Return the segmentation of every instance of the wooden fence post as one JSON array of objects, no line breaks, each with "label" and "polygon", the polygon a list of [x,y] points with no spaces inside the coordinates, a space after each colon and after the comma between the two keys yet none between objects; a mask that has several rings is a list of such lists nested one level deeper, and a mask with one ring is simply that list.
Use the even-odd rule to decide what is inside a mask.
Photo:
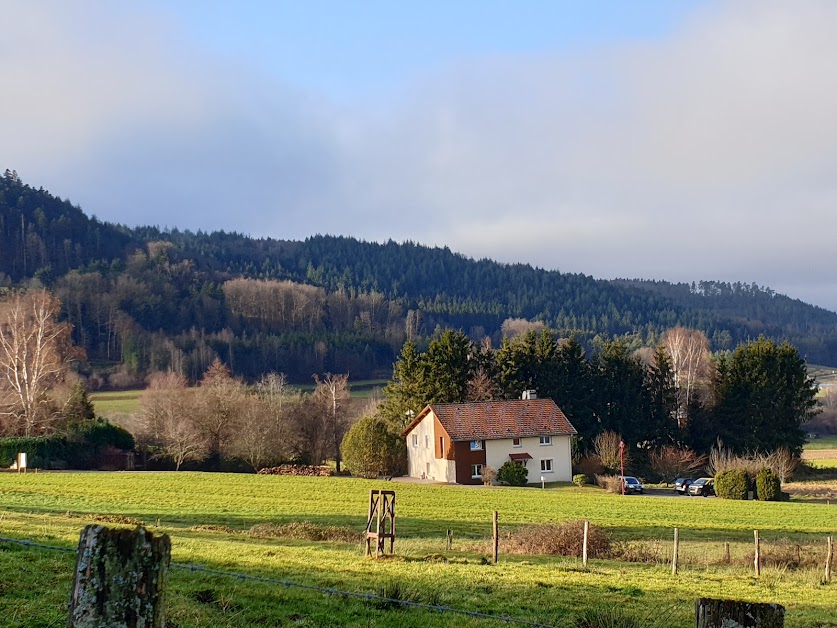
[{"label": "wooden fence post", "polygon": [[724,563],[726,564],[730,564],[731,560],[730,551],[730,546],[729,542],[725,542],[724,545]]},{"label": "wooden fence post", "polygon": [[73,585],[70,597],[68,627],[73,628],[92,628],[104,625],[115,628],[133,628],[137,626],[164,628],[164,595],[171,548],[168,535],[154,536],[143,528],[129,529],[111,529],[97,525],[87,525],[80,535]]},{"label": "wooden fence post", "polygon": [[827,539],[827,552],[825,566],[825,581],[830,583],[832,574],[833,548],[833,540],[830,535]]},{"label": "wooden fence post", "polygon": [[672,575],[676,575],[678,570],[679,546],[679,530],[675,526],[674,531],[674,540],[672,562]]},{"label": "wooden fence post", "polygon": [[493,552],[492,556],[494,565],[498,562],[499,529],[498,522],[498,512],[493,510],[493,523],[492,527],[493,537]]},{"label": "wooden fence post", "polygon": [[756,577],[760,577],[760,543],[759,534],[758,530],[754,530],[754,561],[755,573]]},{"label": "wooden fence post", "polygon": [[453,539],[452,531],[449,527],[449,529],[447,529],[446,540],[446,550],[449,551],[452,549],[452,545]]},{"label": "wooden fence post", "polygon": [[588,548],[589,526],[589,522],[585,519],[583,527],[583,544],[582,553],[583,565],[586,569],[588,562]]},{"label": "wooden fence post", "polygon": [[783,628],[784,624],[785,608],[777,604],[753,603],[729,600],[722,600],[706,598],[701,598],[696,601],[695,611],[696,615],[696,628],[725,628],[731,626],[751,626],[759,628]]}]

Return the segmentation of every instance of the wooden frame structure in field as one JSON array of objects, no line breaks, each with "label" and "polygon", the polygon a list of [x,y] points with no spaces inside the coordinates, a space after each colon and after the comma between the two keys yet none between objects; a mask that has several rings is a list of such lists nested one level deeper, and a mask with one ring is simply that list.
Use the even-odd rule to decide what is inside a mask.
[{"label": "wooden frame structure in field", "polygon": [[[375,557],[385,552],[385,543],[389,538],[389,553],[393,554],[394,541],[396,536],[395,491],[387,490],[370,490],[368,517],[365,534],[366,557],[372,556],[372,540],[375,539]],[[374,524],[375,530],[371,530]]]}]

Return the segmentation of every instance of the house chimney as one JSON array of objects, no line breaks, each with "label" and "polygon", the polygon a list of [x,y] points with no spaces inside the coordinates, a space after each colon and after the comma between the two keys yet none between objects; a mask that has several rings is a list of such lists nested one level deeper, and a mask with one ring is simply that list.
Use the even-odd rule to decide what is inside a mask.
[{"label": "house chimney", "polygon": [[535,400],[537,399],[537,395],[536,390],[524,390],[521,399],[524,400]]}]

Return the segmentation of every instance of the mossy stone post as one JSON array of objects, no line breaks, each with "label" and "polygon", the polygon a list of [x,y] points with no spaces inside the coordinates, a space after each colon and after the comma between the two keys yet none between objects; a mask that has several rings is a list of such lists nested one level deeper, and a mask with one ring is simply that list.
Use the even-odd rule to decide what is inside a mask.
[{"label": "mossy stone post", "polygon": [[111,529],[97,525],[87,525],[80,536],[73,586],[70,597],[68,627],[73,628],[91,628],[105,626],[112,628],[164,628],[164,594],[168,567],[170,562],[171,545],[168,535],[155,536],[143,528],[130,529]]},{"label": "mossy stone post", "polygon": [[785,607],[778,604],[756,603],[706,598],[699,598],[696,602],[696,628],[784,628]]}]

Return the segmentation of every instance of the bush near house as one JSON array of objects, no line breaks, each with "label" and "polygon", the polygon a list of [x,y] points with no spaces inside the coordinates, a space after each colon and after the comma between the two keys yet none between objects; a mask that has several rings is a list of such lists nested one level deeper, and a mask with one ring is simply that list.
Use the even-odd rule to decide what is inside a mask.
[{"label": "bush near house", "polygon": [[769,468],[764,468],[759,471],[756,480],[757,498],[762,501],[779,501],[781,494],[781,483],[779,477]]},{"label": "bush near house", "polygon": [[511,461],[506,461],[497,472],[497,482],[506,483],[512,486],[526,486],[528,479],[528,469],[521,465]]},{"label": "bush near house", "polygon": [[716,494],[719,498],[735,500],[746,500],[750,484],[749,475],[742,469],[731,469],[717,474],[715,477],[715,490]]},{"label": "bush near house", "polygon": [[588,480],[587,476],[584,474],[575,474],[572,479],[573,483],[580,487],[581,487],[587,484]]}]

